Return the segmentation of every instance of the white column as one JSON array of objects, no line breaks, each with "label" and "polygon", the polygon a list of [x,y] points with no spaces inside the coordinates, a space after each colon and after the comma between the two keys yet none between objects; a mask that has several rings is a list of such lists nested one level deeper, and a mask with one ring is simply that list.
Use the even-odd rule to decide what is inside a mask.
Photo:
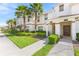
[{"label": "white column", "polygon": [[55,34],[59,35],[59,37],[61,33],[60,30],[60,24],[56,23],[58,24],[55,24]]},{"label": "white column", "polygon": [[45,26],[46,30],[46,37],[48,37],[48,25]]},{"label": "white column", "polygon": [[71,27],[71,34],[72,40],[76,40],[76,23],[74,22],[72,22]]},{"label": "white column", "polygon": [[46,43],[48,43],[48,25],[46,23],[45,27],[46,35],[47,39],[46,37]]},{"label": "white column", "polygon": [[50,24],[48,30],[49,28],[49,34],[52,34],[52,24]]}]

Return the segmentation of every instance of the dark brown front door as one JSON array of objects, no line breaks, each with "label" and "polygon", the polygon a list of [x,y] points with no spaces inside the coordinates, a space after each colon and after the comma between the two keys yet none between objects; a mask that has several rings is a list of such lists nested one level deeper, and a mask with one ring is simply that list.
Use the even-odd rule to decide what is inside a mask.
[{"label": "dark brown front door", "polygon": [[71,31],[70,26],[71,25],[64,25],[63,28],[63,35],[66,36],[70,36]]}]

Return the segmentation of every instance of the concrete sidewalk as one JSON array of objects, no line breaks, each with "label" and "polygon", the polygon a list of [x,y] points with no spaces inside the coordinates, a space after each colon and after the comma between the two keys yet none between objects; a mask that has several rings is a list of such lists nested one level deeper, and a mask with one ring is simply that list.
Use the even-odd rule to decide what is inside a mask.
[{"label": "concrete sidewalk", "polygon": [[22,49],[19,48],[11,41],[2,33],[0,33],[0,56],[30,56],[34,53],[45,45],[44,42],[46,41],[41,40],[33,44]]},{"label": "concrete sidewalk", "polygon": [[59,43],[56,44],[49,53],[48,55],[51,56],[74,56],[73,46],[72,41],[70,38],[64,38],[60,40]]}]

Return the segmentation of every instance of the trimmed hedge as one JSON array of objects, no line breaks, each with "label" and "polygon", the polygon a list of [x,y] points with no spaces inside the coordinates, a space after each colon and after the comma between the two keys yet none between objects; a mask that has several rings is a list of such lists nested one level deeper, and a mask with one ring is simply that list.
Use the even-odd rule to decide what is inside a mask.
[{"label": "trimmed hedge", "polygon": [[48,37],[49,41],[48,43],[50,44],[54,44],[58,42],[59,40],[59,39],[58,35],[54,34],[53,34]]},{"label": "trimmed hedge", "polygon": [[36,32],[37,34],[37,36],[44,37],[46,36],[46,33],[44,32]]},{"label": "trimmed hedge", "polygon": [[76,33],[76,40],[79,41],[79,33]]}]

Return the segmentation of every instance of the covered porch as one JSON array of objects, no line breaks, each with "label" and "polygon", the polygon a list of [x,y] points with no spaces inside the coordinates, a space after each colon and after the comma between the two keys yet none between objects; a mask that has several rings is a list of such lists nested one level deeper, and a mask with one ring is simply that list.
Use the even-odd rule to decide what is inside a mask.
[{"label": "covered porch", "polygon": [[64,19],[61,21],[57,22],[53,21],[55,22],[51,21],[50,23],[52,28],[52,33],[58,34],[61,38],[61,36],[64,37],[71,37],[73,39],[71,40],[76,40],[76,22],[74,21],[64,20]]}]

